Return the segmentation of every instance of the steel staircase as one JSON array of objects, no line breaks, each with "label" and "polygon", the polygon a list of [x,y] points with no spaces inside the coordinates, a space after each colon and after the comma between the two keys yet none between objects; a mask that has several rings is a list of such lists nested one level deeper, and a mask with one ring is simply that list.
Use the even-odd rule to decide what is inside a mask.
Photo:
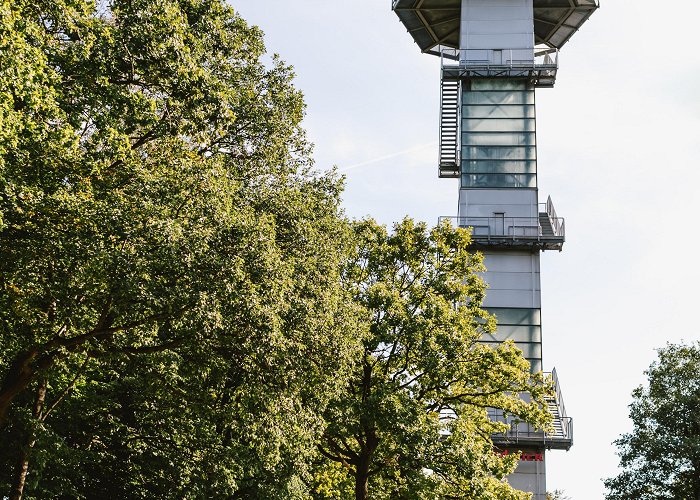
[{"label": "steel staircase", "polygon": [[502,410],[494,409],[489,409],[489,416],[492,420],[508,424],[510,428],[506,432],[494,434],[490,437],[496,445],[508,448],[515,445],[522,446],[530,446],[535,448],[558,449],[568,450],[573,444],[573,420],[567,416],[556,372],[554,369],[551,374],[544,374],[550,377],[554,390],[551,396],[545,398],[547,409],[552,417],[552,427],[546,431],[535,427],[528,423],[520,421],[517,417],[505,414]]},{"label": "steel staircase", "polygon": [[564,448],[568,450],[573,443],[572,428],[572,424],[571,419],[567,416],[557,375],[556,369],[552,369],[551,380],[554,386],[554,394],[546,399],[548,410],[553,418],[552,425],[553,427],[552,432],[548,433],[548,440],[567,444]]},{"label": "steel staircase", "polygon": [[541,236],[547,237],[551,237],[555,236],[550,217],[547,212],[539,212],[539,223],[541,230]]},{"label": "steel staircase", "polygon": [[563,438],[566,436],[564,428],[562,421],[562,415],[560,415],[560,410],[559,405],[555,398],[547,398],[547,404],[549,413],[552,415],[553,419],[552,426],[553,424],[553,432],[550,433],[550,436],[556,438]]},{"label": "steel staircase", "polygon": [[441,86],[440,141],[439,148],[439,177],[444,178],[459,178],[459,173],[459,98],[460,84],[459,80],[451,80],[441,79]]}]

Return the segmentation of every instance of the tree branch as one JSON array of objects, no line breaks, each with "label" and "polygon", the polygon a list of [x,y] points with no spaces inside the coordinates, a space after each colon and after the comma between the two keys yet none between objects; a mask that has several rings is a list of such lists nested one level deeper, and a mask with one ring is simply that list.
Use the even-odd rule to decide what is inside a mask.
[{"label": "tree branch", "polygon": [[47,410],[39,416],[39,420],[43,422],[52,412],[64,398],[65,398],[75,385],[82,374],[87,364],[91,358],[90,356],[87,356],[85,360],[79,368],[71,382],[67,385],[55,400],[49,405]]}]

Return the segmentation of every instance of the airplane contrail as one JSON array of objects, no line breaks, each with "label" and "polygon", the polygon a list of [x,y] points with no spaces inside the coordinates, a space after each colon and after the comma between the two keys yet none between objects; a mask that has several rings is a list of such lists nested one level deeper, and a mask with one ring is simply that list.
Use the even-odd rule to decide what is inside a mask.
[{"label": "airplane contrail", "polygon": [[345,172],[349,170],[370,164],[382,161],[388,159],[400,156],[416,151],[437,145],[437,141],[432,142],[410,148],[397,152],[385,155],[368,160],[345,167],[339,169],[338,172]]}]

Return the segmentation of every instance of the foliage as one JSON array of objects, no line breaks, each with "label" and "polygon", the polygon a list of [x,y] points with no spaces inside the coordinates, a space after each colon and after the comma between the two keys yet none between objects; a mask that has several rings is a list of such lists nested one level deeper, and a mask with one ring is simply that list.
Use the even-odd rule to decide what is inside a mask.
[{"label": "foliage", "polygon": [[291,498],[300,491],[306,457],[321,426],[319,411],[342,383],[356,342],[352,306],[341,291],[340,270],[349,236],[338,211],[340,184],[337,177],[313,173],[309,146],[299,125],[303,115],[302,95],[292,87],[292,70],[276,58],[266,68],[261,32],[249,26],[221,0],[112,0],[0,0],[0,405],[0,492],[19,486],[22,466],[29,466],[25,493],[31,497],[112,498],[233,496]]},{"label": "foliage", "polygon": [[547,492],[546,496],[546,500],[571,500],[571,497],[570,497],[566,495],[564,490],[560,490],[558,489],[551,492]]},{"label": "foliage", "polygon": [[[499,408],[537,425],[546,425],[550,418],[544,400],[547,389],[540,375],[531,375],[527,361],[511,342],[492,349],[477,341],[495,328],[495,319],[480,308],[486,286],[477,273],[484,271],[480,254],[468,252],[470,233],[442,224],[427,232],[426,226],[407,219],[396,225],[392,234],[369,219],[354,224],[357,250],[344,275],[356,303],[362,308],[368,332],[362,352],[343,394],[331,402],[324,414],[327,426],[318,450],[321,454],[314,484],[316,498],[494,498],[505,499],[528,498],[527,494],[513,490],[503,479],[515,469],[518,455],[501,456],[495,452],[489,435],[504,430],[505,425],[488,419],[487,408]],[[530,404],[518,396],[525,391],[533,396]]]},{"label": "foliage", "polygon": [[622,435],[615,443],[619,450],[621,472],[618,476],[604,481],[608,491],[606,499],[695,499],[700,497],[700,341],[689,344],[670,344],[658,350],[658,357],[645,372],[648,378],[648,385],[636,388],[632,393],[633,401],[630,405],[630,415],[633,425],[632,433]]}]

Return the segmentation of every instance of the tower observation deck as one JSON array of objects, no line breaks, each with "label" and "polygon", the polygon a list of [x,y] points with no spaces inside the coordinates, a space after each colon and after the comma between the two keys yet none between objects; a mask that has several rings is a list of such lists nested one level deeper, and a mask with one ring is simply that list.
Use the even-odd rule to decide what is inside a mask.
[{"label": "tower observation deck", "polygon": [[[461,0],[392,0],[392,7],[419,47],[424,52],[440,55],[443,48],[457,49],[462,47],[466,32],[462,25],[476,21],[476,17],[470,16],[470,10],[480,3],[495,10],[501,10],[502,2],[493,1],[475,2],[465,2]],[[597,0],[533,0],[528,2],[531,13],[532,24],[527,33],[535,44],[557,49],[562,47],[585,22],[599,6]],[[488,19],[502,25],[507,24],[509,17],[505,16],[498,19],[494,18]],[[503,11],[509,10],[513,11],[513,6],[524,2],[511,2]],[[496,44],[491,44],[493,48],[498,48]]]},{"label": "tower observation deck", "polygon": [[[540,283],[540,252],[547,250],[562,250],[565,237],[565,220],[557,215],[551,198],[540,204],[538,197],[535,89],[554,87],[559,67],[559,51],[598,8],[598,0],[392,0],[392,8],[422,52],[439,56],[442,60],[440,86],[441,96],[438,177],[459,178],[458,215],[447,216],[455,225],[471,228],[473,245],[483,253],[487,271],[482,275],[489,286],[483,306],[498,319],[498,333],[482,340],[490,345],[512,339],[529,361],[533,372],[543,370]],[[553,431],[544,432],[514,421],[493,410],[490,417],[511,424],[508,432],[491,437],[500,450],[522,452],[519,466],[508,481],[514,488],[533,493],[533,500],[546,500],[545,460],[547,449],[569,449],[573,443],[573,421],[566,413],[556,373],[554,369],[549,376],[555,388],[555,395],[548,403],[554,420]]]}]

